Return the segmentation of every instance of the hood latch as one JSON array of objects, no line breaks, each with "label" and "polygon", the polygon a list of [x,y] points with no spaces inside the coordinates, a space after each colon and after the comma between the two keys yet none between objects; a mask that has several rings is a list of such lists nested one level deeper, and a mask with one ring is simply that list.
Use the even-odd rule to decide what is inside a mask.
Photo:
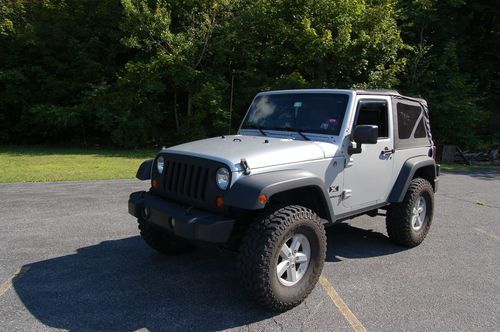
[{"label": "hood latch", "polygon": [[251,172],[247,162],[246,159],[242,158],[240,161],[240,164],[243,169],[243,173],[246,175],[249,175]]}]

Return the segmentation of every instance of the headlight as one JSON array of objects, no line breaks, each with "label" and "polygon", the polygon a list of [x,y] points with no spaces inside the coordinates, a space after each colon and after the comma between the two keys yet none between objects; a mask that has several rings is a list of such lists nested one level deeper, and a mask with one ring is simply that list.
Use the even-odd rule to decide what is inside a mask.
[{"label": "headlight", "polygon": [[219,168],[216,173],[216,181],[218,186],[221,190],[225,190],[228,188],[230,175],[229,171],[227,168],[221,167],[223,168]]},{"label": "headlight", "polygon": [[164,169],[164,158],[163,156],[159,156],[157,159],[157,169],[159,174],[162,174]]}]

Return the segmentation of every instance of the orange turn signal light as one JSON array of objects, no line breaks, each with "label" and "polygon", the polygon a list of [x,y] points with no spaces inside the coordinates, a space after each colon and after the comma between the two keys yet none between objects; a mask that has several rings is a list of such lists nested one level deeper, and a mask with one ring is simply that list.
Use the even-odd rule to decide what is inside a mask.
[{"label": "orange turn signal light", "polygon": [[224,204],[224,198],[221,196],[217,196],[216,199],[216,205],[218,208],[222,208]]},{"label": "orange turn signal light", "polygon": [[259,203],[261,204],[265,204],[268,198],[267,195],[263,194],[259,196],[258,199]]},{"label": "orange turn signal light", "polygon": [[155,179],[153,179],[151,183],[153,188],[156,188],[157,186],[157,180]]}]

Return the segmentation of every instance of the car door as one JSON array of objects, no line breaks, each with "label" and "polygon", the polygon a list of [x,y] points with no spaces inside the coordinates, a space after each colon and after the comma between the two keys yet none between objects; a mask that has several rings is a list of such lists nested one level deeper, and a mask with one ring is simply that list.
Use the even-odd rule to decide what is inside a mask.
[{"label": "car door", "polygon": [[356,112],[353,123],[352,130],[358,125],[377,125],[379,128],[377,144],[363,144],[361,153],[348,154],[344,177],[343,205],[351,212],[384,203],[389,195],[393,165],[394,141],[392,123],[391,101],[389,97],[377,96],[369,96],[365,97],[357,97]]}]

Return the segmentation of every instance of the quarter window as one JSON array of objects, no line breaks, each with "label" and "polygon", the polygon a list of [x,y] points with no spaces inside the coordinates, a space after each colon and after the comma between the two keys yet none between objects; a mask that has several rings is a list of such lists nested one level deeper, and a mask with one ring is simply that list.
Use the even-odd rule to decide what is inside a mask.
[{"label": "quarter window", "polygon": [[421,118],[422,110],[420,107],[406,104],[402,103],[397,103],[398,132],[399,139],[409,139],[414,131],[414,130],[417,125],[417,121],[421,119],[415,132],[415,138],[422,137],[426,137],[425,131],[425,127],[423,123],[423,118]]},{"label": "quarter window", "polygon": [[414,138],[424,138],[426,137],[426,133],[424,121],[424,118],[422,117],[416,129],[414,134]]}]

